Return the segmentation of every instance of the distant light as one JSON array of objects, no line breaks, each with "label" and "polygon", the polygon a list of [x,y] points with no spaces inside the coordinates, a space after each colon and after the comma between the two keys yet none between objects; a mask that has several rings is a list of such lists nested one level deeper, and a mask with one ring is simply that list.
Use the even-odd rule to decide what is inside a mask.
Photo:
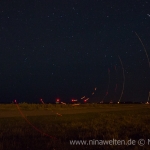
[{"label": "distant light", "polygon": [[43,99],[40,99],[41,103],[44,104]]},{"label": "distant light", "polygon": [[119,102],[118,103],[119,105]]},{"label": "distant light", "polygon": [[55,101],[59,102],[61,100],[58,99]]},{"label": "distant light", "polygon": [[73,99],[70,101],[74,102],[78,100],[77,99]]}]

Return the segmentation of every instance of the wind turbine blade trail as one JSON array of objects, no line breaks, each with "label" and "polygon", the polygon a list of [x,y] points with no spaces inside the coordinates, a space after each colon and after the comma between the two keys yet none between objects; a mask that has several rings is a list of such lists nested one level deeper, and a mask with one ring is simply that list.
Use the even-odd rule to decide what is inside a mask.
[{"label": "wind turbine blade trail", "polygon": [[140,41],[144,49],[145,53],[146,54],[149,66],[150,69],[150,63],[147,51],[141,39],[137,33],[135,32],[136,35]]},{"label": "wind turbine blade trail", "polygon": [[42,131],[31,123],[26,117],[21,110],[16,100],[14,100],[15,105],[16,105],[19,112],[26,122],[33,128],[38,132],[44,135],[53,139],[57,139],[57,138],[50,135]]},{"label": "wind turbine blade trail", "polygon": [[[147,51],[141,39],[137,33],[135,32],[136,35],[140,41],[144,49],[147,59],[149,67],[150,69],[150,63]],[[148,99],[148,103],[149,101],[150,94],[149,94]],[[150,93],[150,91],[148,92]]]},{"label": "wind turbine blade trail", "polygon": [[122,67],[123,75],[123,85],[122,90],[119,101],[119,103],[121,99],[123,94],[125,81],[125,77],[123,64],[121,59],[119,55],[118,56]]}]

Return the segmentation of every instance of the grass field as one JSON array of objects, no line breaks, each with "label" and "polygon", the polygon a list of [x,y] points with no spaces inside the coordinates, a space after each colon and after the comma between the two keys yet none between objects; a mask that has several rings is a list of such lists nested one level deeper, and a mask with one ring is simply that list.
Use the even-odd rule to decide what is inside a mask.
[{"label": "grass field", "polygon": [[[93,150],[98,149],[112,149],[119,150],[130,149],[134,150],[143,149],[150,149],[150,142],[148,143],[148,139],[150,139],[150,105],[140,104],[84,104],[77,106],[68,105],[42,104],[28,104],[24,103],[17,106],[17,104],[0,104],[0,150],[74,150],[78,149],[80,150],[89,149]],[[113,139],[126,141],[132,139],[136,141],[135,145],[104,145],[100,144],[100,140],[113,140]],[[99,140],[99,143],[88,145],[70,145],[70,140]],[[146,142],[144,146],[138,146],[138,140],[143,138]],[[57,113],[61,114],[62,116],[55,114]]]}]

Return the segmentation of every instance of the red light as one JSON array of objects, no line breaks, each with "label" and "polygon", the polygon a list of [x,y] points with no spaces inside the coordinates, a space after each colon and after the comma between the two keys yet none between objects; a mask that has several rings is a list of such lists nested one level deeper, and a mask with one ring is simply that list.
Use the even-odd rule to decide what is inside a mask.
[{"label": "red light", "polygon": [[74,102],[77,102],[77,99],[73,99],[70,101]]},{"label": "red light", "polygon": [[83,101],[86,102],[86,100]]},{"label": "red light", "polygon": [[59,102],[59,99],[55,100],[58,102]]},{"label": "red light", "polygon": [[40,101],[43,105],[44,104],[43,99],[40,99]]}]

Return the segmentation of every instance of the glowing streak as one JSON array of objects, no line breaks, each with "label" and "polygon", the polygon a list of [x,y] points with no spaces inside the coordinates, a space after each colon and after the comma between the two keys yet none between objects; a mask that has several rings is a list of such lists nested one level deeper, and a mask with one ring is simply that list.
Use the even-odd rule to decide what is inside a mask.
[{"label": "glowing streak", "polygon": [[[62,115],[56,112],[55,112],[51,109],[52,112],[57,115],[62,116]],[[42,99],[41,99],[43,104],[45,104]],[[64,103],[63,102],[63,104],[64,104]]]},{"label": "glowing streak", "polygon": [[[117,86],[117,82],[115,87],[115,91],[114,95],[116,95],[114,97],[116,101],[116,96]],[[117,71],[116,66],[114,66],[116,73],[116,83],[117,81]]]},{"label": "glowing streak", "polygon": [[72,99],[72,102],[77,102],[77,99]]},{"label": "glowing streak", "polygon": [[[85,103],[86,101],[90,99],[85,96],[82,97],[80,99],[84,100]],[[94,90],[95,92],[97,89],[97,87],[95,87]],[[95,93],[93,91],[91,95],[94,95]],[[72,102],[74,101],[73,99]]]},{"label": "glowing streak", "polygon": [[146,54],[149,66],[150,69],[150,63],[148,55],[145,47],[142,41],[136,32],[135,33],[136,35],[140,41],[144,49],[145,53]]},{"label": "glowing streak", "polygon": [[122,67],[123,75],[123,86],[121,94],[118,102],[120,102],[121,99],[123,94],[124,89],[125,79],[124,70],[122,61],[119,55],[118,56]]},{"label": "glowing streak", "polygon": [[[140,41],[144,49],[147,59],[149,67],[150,69],[150,63],[148,55],[145,47],[141,39],[137,33],[135,32],[136,35]],[[148,97],[148,102],[149,100],[150,94]]]},{"label": "glowing streak", "polygon": [[[87,96],[82,96],[84,97],[79,98],[83,100],[84,98],[84,102],[90,99],[85,97]],[[95,87],[94,90],[95,92],[97,89],[97,87]],[[93,95],[96,93],[92,92],[92,96]]]},{"label": "glowing streak", "polygon": [[77,106],[81,104],[79,104],[74,104],[71,106]]},{"label": "glowing streak", "polygon": [[86,97],[84,96],[82,97],[80,98],[83,99]]},{"label": "glowing streak", "polygon": [[21,115],[29,125],[33,127],[35,130],[44,135],[51,138],[55,139],[57,138],[49,135],[50,134],[45,133],[33,125],[25,116],[20,109],[20,108],[16,100],[14,100],[15,104],[16,104],[17,108]]},{"label": "glowing streak", "polygon": [[62,102],[60,103],[66,105],[66,103]]},{"label": "glowing streak", "polygon": [[57,115],[62,116],[61,114],[57,113],[56,112]]},{"label": "glowing streak", "polygon": [[85,101],[89,100],[89,98],[88,98],[83,101]]},{"label": "glowing streak", "polygon": [[43,103],[41,104],[45,104],[41,98],[40,101]]}]

